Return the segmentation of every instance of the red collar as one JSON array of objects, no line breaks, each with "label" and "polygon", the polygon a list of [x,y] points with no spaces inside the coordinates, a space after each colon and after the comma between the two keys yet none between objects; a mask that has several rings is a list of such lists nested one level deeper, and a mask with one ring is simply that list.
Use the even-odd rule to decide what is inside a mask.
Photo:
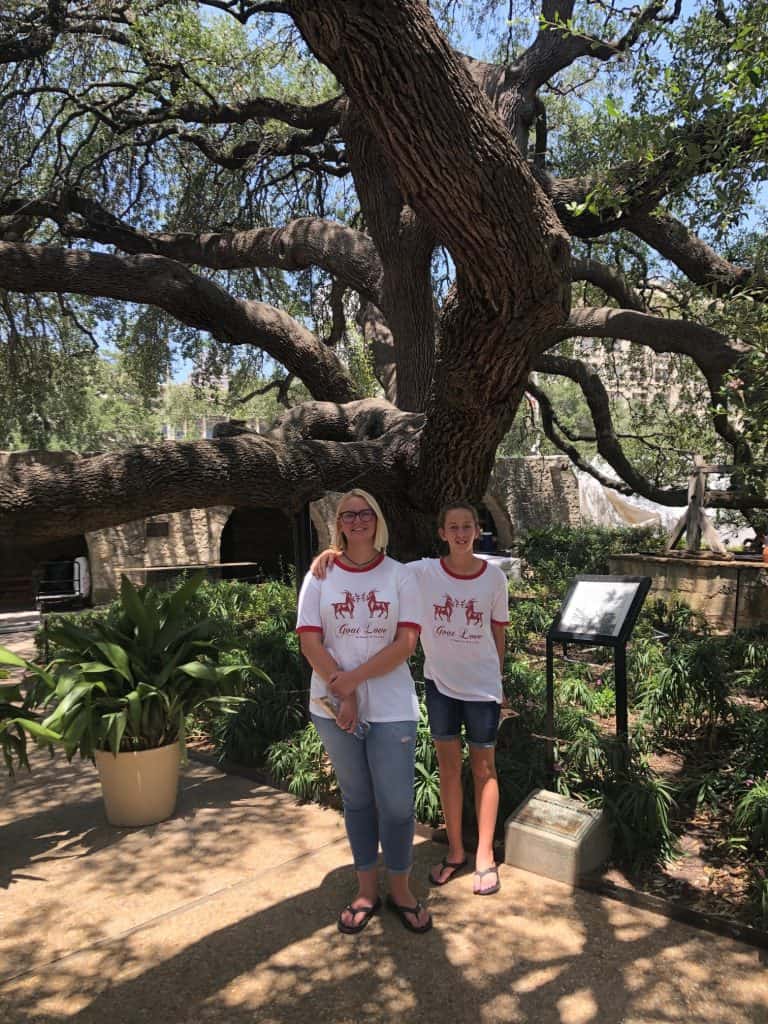
[{"label": "red collar", "polygon": [[481,568],[477,572],[467,575],[461,575],[450,570],[447,566],[444,559],[440,558],[440,564],[444,572],[455,579],[464,580],[470,580],[478,578],[480,576],[486,571],[488,563],[483,560]]},{"label": "red collar", "polygon": [[345,571],[361,573],[369,571],[379,566],[385,557],[385,553],[379,553],[378,557],[369,564],[362,567],[355,567],[342,563],[338,556],[334,560],[334,564]]}]

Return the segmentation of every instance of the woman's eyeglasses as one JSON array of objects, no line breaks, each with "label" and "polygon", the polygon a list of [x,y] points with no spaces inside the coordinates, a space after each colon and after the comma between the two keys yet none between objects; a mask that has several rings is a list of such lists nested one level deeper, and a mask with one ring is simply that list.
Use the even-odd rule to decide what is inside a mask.
[{"label": "woman's eyeglasses", "polygon": [[350,526],[358,517],[361,523],[370,523],[376,518],[376,514],[371,508],[365,508],[358,511],[349,510],[340,513],[338,517],[340,521]]}]

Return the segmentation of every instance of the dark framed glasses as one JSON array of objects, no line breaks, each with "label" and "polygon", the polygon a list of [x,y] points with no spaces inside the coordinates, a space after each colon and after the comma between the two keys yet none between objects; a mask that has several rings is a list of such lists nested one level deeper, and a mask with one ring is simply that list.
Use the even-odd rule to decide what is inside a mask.
[{"label": "dark framed glasses", "polygon": [[365,508],[358,511],[348,510],[340,513],[338,517],[341,522],[347,525],[352,525],[359,517],[360,523],[369,523],[376,519],[376,514],[371,508]]}]

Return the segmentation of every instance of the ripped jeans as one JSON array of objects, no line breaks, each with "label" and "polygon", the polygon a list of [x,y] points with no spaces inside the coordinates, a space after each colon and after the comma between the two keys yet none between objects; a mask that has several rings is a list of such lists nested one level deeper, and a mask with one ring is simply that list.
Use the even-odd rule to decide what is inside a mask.
[{"label": "ripped jeans", "polygon": [[380,840],[386,869],[393,873],[407,873],[411,868],[414,827],[414,759],[417,722],[413,721],[373,722],[365,739],[360,740],[340,729],[333,720],[312,715],[312,719],[333,765],[342,794],[346,829],[357,871],[371,870],[376,865]]}]

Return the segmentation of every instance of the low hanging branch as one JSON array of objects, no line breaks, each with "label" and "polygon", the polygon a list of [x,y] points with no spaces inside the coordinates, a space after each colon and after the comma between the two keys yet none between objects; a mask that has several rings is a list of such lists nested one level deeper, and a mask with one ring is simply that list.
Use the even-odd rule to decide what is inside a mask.
[{"label": "low hanging branch", "polygon": [[358,485],[392,497],[404,492],[411,449],[407,435],[395,430],[375,440],[336,442],[292,438],[290,444],[272,437],[247,434],[215,440],[134,447],[120,453],[87,457],[61,467],[23,466],[3,475],[0,488],[0,536],[17,544],[28,544],[70,535],[75,522],[79,533],[98,529],[161,513],[216,505],[255,505],[292,511],[330,491]]},{"label": "low hanging branch", "polygon": [[[634,467],[627,457],[613,425],[608,395],[597,372],[578,360],[556,355],[542,355],[535,362],[534,369],[540,372],[569,378],[579,385],[587,403],[595,428],[595,440],[598,453],[604,458],[620,478],[619,482],[607,478],[588,463],[577,449],[559,434],[552,404],[545,393],[529,382],[527,388],[541,403],[542,423],[546,436],[582,470],[589,473],[604,485],[626,494],[635,493],[663,505],[684,505],[687,499],[687,488],[659,488]],[[768,507],[768,496],[732,491],[723,491],[716,494],[710,502],[711,507],[744,510]]]},{"label": "low hanging branch", "polygon": [[10,227],[19,219],[54,220],[67,237],[86,239],[116,247],[126,253],[163,256],[186,264],[228,270],[252,267],[276,267],[290,272],[316,266],[326,270],[346,285],[372,301],[377,300],[382,271],[380,259],[369,236],[345,225],[318,218],[296,218],[280,228],[265,227],[235,231],[198,233],[188,232],[145,232],[116,217],[95,200],[68,188],[37,199],[7,199],[0,204],[0,218],[6,218]]},{"label": "low hanging branch", "polygon": [[104,254],[0,242],[0,286],[18,292],[62,292],[107,297],[156,306],[168,312],[182,323],[207,331],[223,343],[257,345],[303,381],[313,395],[341,403],[358,397],[344,366],[333,352],[297,321],[282,311],[263,303],[236,299],[217,284],[197,275],[181,264],[158,256],[120,257]]}]

